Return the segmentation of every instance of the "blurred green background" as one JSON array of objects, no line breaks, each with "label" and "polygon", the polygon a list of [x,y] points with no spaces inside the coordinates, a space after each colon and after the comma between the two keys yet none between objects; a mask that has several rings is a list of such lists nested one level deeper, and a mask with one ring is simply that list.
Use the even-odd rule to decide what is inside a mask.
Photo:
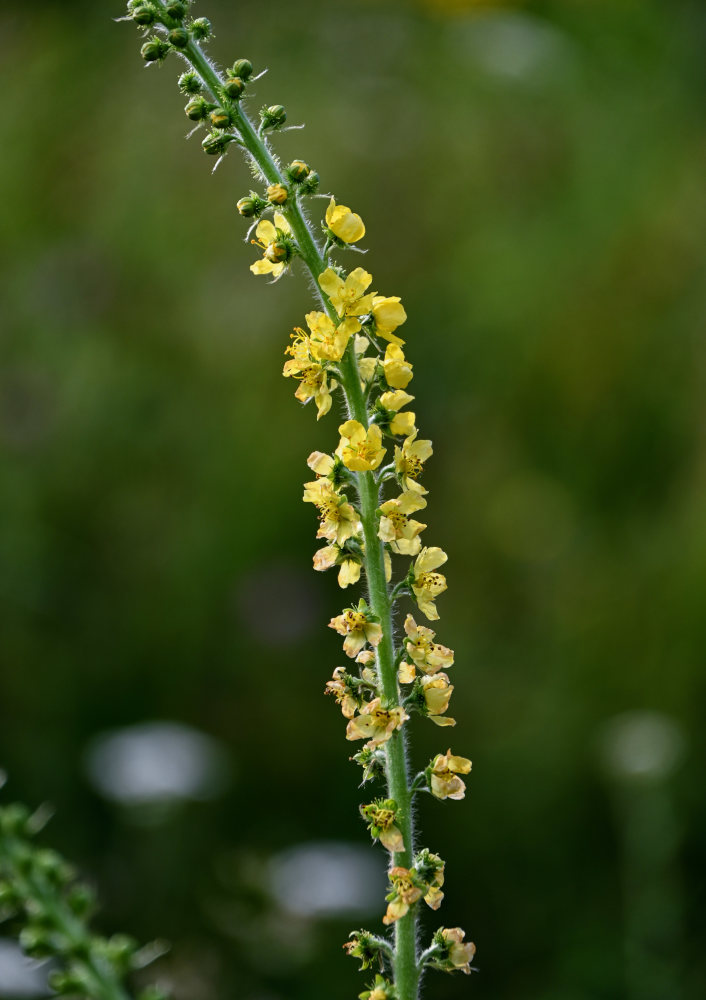
[{"label": "blurred green background", "polygon": [[[456,650],[453,749],[475,761],[465,803],[420,803],[424,841],[448,860],[443,911],[424,915],[426,929],[461,924],[478,946],[476,977],[430,976],[426,994],[439,1000],[699,1000],[706,994],[705,927],[704,677],[706,566],[705,348],[706,290],[705,93],[706,10],[701,2],[554,2],[488,6],[459,2],[203,0],[196,9],[214,23],[213,55],[224,63],[242,55],[269,69],[250,107],[281,101],[305,128],[276,139],[282,158],[303,157],[320,171],[322,187],[361,213],[368,227],[366,259],[381,291],[403,296],[420,428],[434,440],[427,539],[451,552],[439,637]],[[309,451],[334,447],[336,422],[300,408],[280,373],[288,334],[310,306],[305,280],[255,280],[235,203],[251,186],[246,166],[233,153],[214,174],[183,114],[175,58],[144,73],[134,26],[113,23],[119,4],[34,1],[0,7],[1,144],[0,593],[0,762],[11,778],[5,796],[58,807],[48,837],[96,881],[104,901],[100,925],[174,943],[157,971],[179,1000],[319,1000],[355,996],[364,982],[339,946],[354,926],[381,931],[383,880],[356,812],[361,797],[339,713],[321,692],[340,656],[340,639],[324,626],[342,604],[334,579],[310,572],[315,520],[299,499]],[[433,726],[416,724],[413,752],[419,766],[449,741]],[[7,972],[0,995],[23,996]]]}]

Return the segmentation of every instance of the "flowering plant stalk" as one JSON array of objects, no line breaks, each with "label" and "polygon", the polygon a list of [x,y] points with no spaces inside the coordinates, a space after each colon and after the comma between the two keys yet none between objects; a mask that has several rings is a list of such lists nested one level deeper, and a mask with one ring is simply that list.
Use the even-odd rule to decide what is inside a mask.
[{"label": "flowering plant stalk", "polygon": [[[53,850],[37,846],[33,840],[50,818],[51,812],[43,807],[32,813],[19,803],[0,807],[0,922],[7,921],[17,934],[22,950],[33,959],[52,959],[52,970],[49,974],[48,985],[55,994],[72,997],[77,1000],[132,1000],[125,983],[131,974],[146,967],[166,950],[164,945],[156,942],[139,948],[135,940],[121,933],[105,938],[92,931],[89,922],[97,903],[89,886],[77,881],[72,867]],[[148,986],[138,994],[137,1000],[167,1000],[167,994],[157,986]],[[4,779],[0,773],[0,787]]]},{"label": "flowering plant stalk", "polygon": [[408,387],[414,373],[398,331],[407,317],[399,297],[377,293],[372,275],[360,266],[346,271],[337,262],[340,252],[357,249],[366,232],[361,217],[330,196],[320,236],[315,233],[305,206],[319,190],[319,175],[299,158],[283,167],[270,146],[271,135],[286,128],[287,114],[282,104],[263,107],[256,125],[243,108],[254,80],[252,63],[241,57],[222,74],[201,47],[212,31],[207,18],[191,18],[184,0],[129,0],[126,17],[149,34],[140,51],[147,65],[161,63],[174,52],[189,65],[179,78],[187,118],[207,130],[201,146],[218,164],[234,145],[243,152],[259,188],[237,201],[238,212],[251,222],[247,237],[261,252],[249,270],[276,280],[300,263],[313,279],[317,303],[291,335],[283,375],[298,382],[295,395],[303,404],[313,402],[319,419],[329,411],[337,393],[348,417],[339,426],[339,442],[333,453],[315,452],[307,460],[314,478],[305,484],[304,501],[315,505],[319,521],[317,536],[325,544],[314,554],[314,570],[337,569],[340,588],[356,585],[364,574],[366,593],[329,623],[342,638],[349,665],[337,667],[327,686],[347,719],[346,739],[365,742],[354,758],[363,769],[363,783],[382,781],[385,793],[360,807],[371,834],[390,853],[389,890],[383,924],[392,929],[391,937],[356,930],[344,948],[366,968],[380,970],[362,1000],[416,1000],[424,968],[469,972],[475,949],[460,928],[440,928],[421,953],[416,939],[420,901],[437,910],[443,897],[444,863],[438,855],[416,845],[412,802],[417,793],[428,792],[438,799],[463,799],[470,761],[449,751],[438,754],[412,778],[407,761],[407,727],[414,712],[445,728],[456,724],[446,713],[453,688],[446,671],[454,661],[453,651],[436,642],[435,633],[407,614],[401,639],[395,636],[392,613],[398,599],[410,595],[426,620],[437,621],[436,599],[447,587],[440,569],[448,557],[439,547],[422,545],[423,524],[414,517],[427,507],[427,490],[420,484],[425,463],[432,454],[432,442],[419,436]]}]

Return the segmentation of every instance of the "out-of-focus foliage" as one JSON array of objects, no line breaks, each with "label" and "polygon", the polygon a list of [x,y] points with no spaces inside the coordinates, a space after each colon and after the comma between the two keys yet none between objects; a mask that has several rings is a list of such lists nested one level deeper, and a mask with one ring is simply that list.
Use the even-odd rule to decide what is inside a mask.
[{"label": "out-of-focus foliage", "polygon": [[[307,128],[277,140],[283,157],[303,156],[368,226],[366,264],[386,291],[403,296],[420,427],[434,439],[428,540],[451,552],[441,640],[456,649],[454,715],[462,725],[454,750],[475,760],[466,802],[450,810],[424,801],[419,809],[428,845],[447,854],[443,924],[463,923],[478,946],[473,995],[491,1000],[698,1000],[706,991],[702,948],[706,818],[702,790],[706,561],[704,416],[706,259],[704,8],[697,2],[491,4],[354,0],[204,2],[198,8],[215,23],[214,55],[270,67],[252,104],[279,101]],[[310,572],[314,523],[299,499],[308,451],[333,446],[336,420],[300,411],[280,374],[283,348],[310,301],[303,280],[282,280],[273,290],[252,278],[235,201],[251,186],[246,167],[232,154],[213,177],[196,138],[187,143],[175,61],[144,73],[133,26],[113,24],[110,3],[5,3],[0,11],[1,153],[0,581],[1,597],[0,751],[13,797],[60,806],[54,837],[99,883],[106,925],[174,941],[161,970],[180,1000],[324,1000],[357,992],[357,974],[339,950],[354,913],[378,930],[384,882],[367,847],[340,717],[320,695],[339,653],[325,622],[340,609],[333,582]],[[437,975],[427,990],[439,1000],[461,996],[469,982]],[[437,729],[417,727],[416,758],[443,749]]]}]

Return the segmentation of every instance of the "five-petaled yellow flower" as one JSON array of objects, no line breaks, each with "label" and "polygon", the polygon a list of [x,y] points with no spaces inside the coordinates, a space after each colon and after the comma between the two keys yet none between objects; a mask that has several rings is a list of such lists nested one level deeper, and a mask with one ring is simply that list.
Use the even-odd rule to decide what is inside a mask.
[{"label": "five-petaled yellow flower", "polygon": [[352,658],[356,657],[367,643],[376,647],[382,639],[382,629],[379,623],[371,620],[365,611],[354,608],[346,608],[342,614],[331,619],[329,626],[345,637],[343,648],[347,655]]},{"label": "five-petaled yellow flower", "polygon": [[275,212],[274,217],[274,223],[267,219],[262,219],[258,224],[256,231],[257,240],[251,241],[263,249],[263,258],[253,263],[250,267],[251,272],[255,274],[271,274],[277,279],[284,270],[291,255],[291,251],[287,243],[287,237],[291,237],[291,230],[288,222],[281,213]]},{"label": "five-petaled yellow flower", "polygon": [[406,636],[404,643],[408,657],[412,660],[413,665],[424,674],[433,674],[440,670],[449,668],[454,663],[454,653],[449,648],[434,642],[436,633],[425,626],[418,626],[411,615],[407,615],[404,624]]},{"label": "five-petaled yellow flower", "polygon": [[317,419],[326,414],[330,409],[332,401],[331,393],[336,389],[338,384],[335,379],[330,379],[324,365],[312,359],[310,348],[311,342],[302,330],[297,329],[292,336],[293,342],[285,351],[292,356],[284,365],[283,376],[296,378],[300,383],[295,392],[295,397],[305,404],[313,398],[317,408]]},{"label": "five-petaled yellow flower", "polygon": [[397,498],[391,499],[382,504],[380,508],[381,516],[378,535],[382,541],[389,543],[392,551],[398,554],[413,556],[420,552],[421,542],[419,535],[426,525],[413,519],[409,515],[426,507],[426,501],[417,493],[406,492]]},{"label": "five-petaled yellow flower", "polygon": [[431,765],[431,791],[434,796],[442,800],[448,798],[455,800],[464,799],[466,787],[459,775],[471,773],[472,762],[465,758],[453,755],[449,749],[446,754],[438,754]]},{"label": "five-petaled yellow flower", "polygon": [[404,490],[409,490],[423,494],[428,491],[417,481],[423,470],[423,464],[433,453],[431,440],[416,440],[417,433],[416,428],[405,440],[401,447],[396,445],[394,455],[395,469]]},{"label": "five-petaled yellow flower", "polygon": [[357,420],[348,420],[338,428],[342,438],[336,451],[345,466],[353,471],[372,471],[379,466],[386,452],[382,445],[382,433],[379,426],[371,425],[367,430]]},{"label": "five-petaled yellow flower", "polygon": [[348,538],[352,537],[362,529],[358,514],[343,494],[338,494],[329,479],[320,478],[305,484],[303,501],[314,504],[319,511],[320,525],[316,537],[323,538],[342,546]]},{"label": "five-petaled yellow flower", "polygon": [[325,313],[316,311],[307,314],[305,318],[311,332],[310,343],[311,353],[316,360],[337,362],[341,360],[345,352],[349,339],[361,326],[355,318],[348,318],[337,326],[333,322]]},{"label": "five-petaled yellow flower", "polygon": [[409,717],[401,706],[396,706],[388,709],[384,708],[379,697],[365,704],[357,715],[349,721],[346,731],[346,739],[352,741],[363,739],[367,739],[366,747],[376,747],[388,741],[395,730],[400,728]]},{"label": "five-petaled yellow flower", "polygon": [[352,212],[347,206],[341,205],[337,206],[334,198],[332,197],[326,212],[326,224],[337,238],[348,244],[357,243],[365,234],[365,227],[360,216]]},{"label": "five-petaled yellow flower", "polygon": [[411,586],[419,608],[429,620],[438,620],[439,616],[434,603],[436,597],[447,589],[446,579],[444,575],[434,571],[446,562],[448,557],[444,551],[437,547],[424,547],[417,557],[414,566]]},{"label": "five-petaled yellow flower", "polygon": [[361,564],[359,560],[343,550],[335,543],[317,550],[313,558],[313,566],[316,571],[325,571],[339,564],[338,584],[343,589],[359,581],[361,573]]},{"label": "five-petaled yellow flower", "polygon": [[361,268],[354,269],[344,281],[332,268],[327,268],[319,277],[319,284],[328,297],[333,307],[339,316],[361,316],[371,312],[375,293],[365,294],[372,281],[372,275]]}]

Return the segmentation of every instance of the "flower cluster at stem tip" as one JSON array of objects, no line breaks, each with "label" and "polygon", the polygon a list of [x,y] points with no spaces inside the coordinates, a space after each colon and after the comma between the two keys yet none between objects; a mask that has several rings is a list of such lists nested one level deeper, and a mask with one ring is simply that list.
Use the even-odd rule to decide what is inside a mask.
[{"label": "flower cluster at stem tip", "polygon": [[[240,57],[222,74],[205,55],[201,44],[211,33],[208,19],[188,17],[188,3],[130,0],[127,16],[150,34],[141,50],[146,63],[161,63],[173,51],[189,64],[179,80],[188,119],[206,130],[202,149],[220,161],[233,146],[242,148],[256,184],[236,202],[238,213],[250,223],[246,238],[257,251],[250,272],[277,281],[300,265],[314,281],[315,306],[289,336],[282,375],[296,382],[295,397],[303,404],[313,403],[317,420],[329,413],[336,398],[344,415],[334,448],[308,456],[310,473],[302,499],[314,507],[318,521],[316,537],[323,543],[312,556],[315,571],[335,569],[341,589],[363,584],[366,594],[330,620],[330,627],[342,637],[347,666],[337,666],[326,688],[339,705],[346,722],[346,740],[364,742],[353,758],[362,768],[363,782],[383,781],[385,794],[359,808],[371,834],[390,855],[390,888],[381,922],[392,929],[392,938],[358,930],[344,948],[366,968],[376,963],[380,971],[362,1000],[415,1000],[424,967],[469,972],[474,949],[459,928],[439,928],[426,951],[418,951],[416,928],[420,901],[437,910],[443,897],[444,863],[438,855],[416,847],[412,813],[415,794],[424,792],[439,800],[463,798],[471,761],[450,751],[439,753],[412,778],[407,766],[407,728],[415,713],[442,728],[456,725],[447,713],[454,688],[446,671],[454,665],[454,653],[436,640],[436,632],[407,615],[402,636],[395,635],[392,612],[399,599],[411,600],[424,620],[438,621],[437,599],[447,590],[445,551],[422,540],[428,526],[416,517],[426,511],[428,491],[423,482],[426,463],[433,455],[432,442],[420,435],[409,387],[415,372],[400,332],[408,318],[400,297],[383,291],[366,268],[341,266],[338,255],[359,249],[367,229],[360,215],[331,195],[319,195],[320,176],[303,158],[283,165],[271,149],[271,135],[286,128],[287,110],[279,104],[262,107],[255,122],[244,108],[256,79],[251,61]],[[326,197],[319,229],[309,221],[315,197]]]}]

